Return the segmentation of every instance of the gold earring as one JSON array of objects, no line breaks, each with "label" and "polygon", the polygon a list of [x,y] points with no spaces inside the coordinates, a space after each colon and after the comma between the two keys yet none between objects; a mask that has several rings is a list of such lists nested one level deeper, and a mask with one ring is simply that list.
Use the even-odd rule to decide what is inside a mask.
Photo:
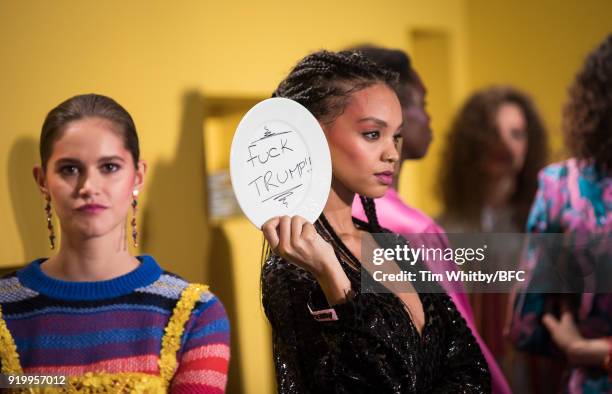
[{"label": "gold earring", "polygon": [[51,200],[50,196],[46,195],[46,199],[47,203],[45,208],[47,221],[47,227],[49,231],[49,235],[50,247],[53,250],[55,247],[55,236],[53,224],[52,219],[52,213]]},{"label": "gold earring", "polygon": [[138,247],[138,242],[137,238],[138,236],[136,219],[137,211],[137,207],[138,203],[137,199],[138,195],[138,190],[134,190],[133,192],[132,211],[132,216],[133,216],[131,221],[132,233],[132,238],[134,247]]}]

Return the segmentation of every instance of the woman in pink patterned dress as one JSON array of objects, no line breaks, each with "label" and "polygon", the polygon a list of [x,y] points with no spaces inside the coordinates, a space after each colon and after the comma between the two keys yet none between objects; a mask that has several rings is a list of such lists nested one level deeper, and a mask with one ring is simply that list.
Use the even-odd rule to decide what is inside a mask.
[{"label": "woman in pink patterned dress", "polygon": [[[612,255],[612,245],[609,241],[612,230],[612,34],[587,57],[584,67],[578,74],[569,91],[569,100],[564,113],[564,127],[566,144],[573,157],[565,161],[548,166],[540,173],[538,192],[530,213],[527,228],[531,233],[562,233],[568,236],[595,239],[597,247],[589,250],[590,255],[609,265]],[[569,393],[612,393],[612,387],[610,358],[612,354],[612,294],[601,292],[575,295],[548,295],[540,293],[521,293],[516,300],[511,335],[518,347],[525,349],[549,354],[561,351],[573,366],[566,388]],[[531,269],[536,270],[544,261],[535,253],[531,253],[528,262]],[[556,304],[559,314],[548,313],[552,304]],[[610,291],[609,286],[604,291]]]}]

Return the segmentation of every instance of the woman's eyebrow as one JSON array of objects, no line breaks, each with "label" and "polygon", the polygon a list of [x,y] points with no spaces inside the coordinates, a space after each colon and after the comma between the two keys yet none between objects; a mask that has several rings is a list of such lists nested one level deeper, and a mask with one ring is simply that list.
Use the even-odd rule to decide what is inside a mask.
[{"label": "woman's eyebrow", "polygon": [[375,123],[380,127],[386,128],[389,125],[385,121],[375,117],[367,117],[358,120],[358,123],[366,122],[370,121]]},{"label": "woman's eyebrow", "polygon": [[113,156],[105,156],[98,159],[98,162],[111,161],[115,160],[123,162],[125,161],[122,157],[115,155],[111,155]]},{"label": "woman's eyebrow", "polygon": [[75,158],[68,157],[64,157],[57,160],[56,159],[55,165],[57,166],[65,164],[77,164],[81,163],[81,161]]},{"label": "woman's eyebrow", "polygon": [[[57,166],[68,164],[80,164],[83,162],[82,161],[76,158],[68,157],[64,157],[59,159],[55,162],[56,167]],[[103,162],[112,161],[116,161],[125,162],[125,159],[120,156],[113,155],[111,156],[106,156],[102,157],[97,160],[98,163]]]}]

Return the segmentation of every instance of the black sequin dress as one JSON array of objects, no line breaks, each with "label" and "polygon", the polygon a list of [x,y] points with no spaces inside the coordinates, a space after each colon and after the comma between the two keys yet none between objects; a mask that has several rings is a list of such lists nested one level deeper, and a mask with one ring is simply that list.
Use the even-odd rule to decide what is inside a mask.
[{"label": "black sequin dress", "polygon": [[[425,315],[425,323],[420,335],[413,324],[400,299],[391,293],[361,293],[360,288],[360,272],[353,268],[358,262],[322,216],[316,224],[317,230],[334,248],[343,268],[351,282],[355,295],[349,302],[334,306],[339,321],[316,321],[307,306],[319,305],[321,309],[329,308],[318,282],[306,271],[273,254],[265,263],[262,274],[263,305],[273,330],[273,348],[279,393],[487,393],[491,392],[490,377],[486,362],[469,328],[451,300],[446,294],[432,293],[419,294]],[[364,230],[369,231],[368,224],[354,219],[355,223]]]}]

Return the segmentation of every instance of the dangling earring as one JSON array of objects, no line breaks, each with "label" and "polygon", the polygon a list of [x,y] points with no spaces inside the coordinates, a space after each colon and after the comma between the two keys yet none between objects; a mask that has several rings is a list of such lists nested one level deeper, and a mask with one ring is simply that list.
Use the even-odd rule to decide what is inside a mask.
[{"label": "dangling earring", "polygon": [[45,208],[47,220],[47,227],[49,231],[49,235],[50,247],[53,250],[55,247],[55,236],[53,224],[52,219],[52,211],[50,195],[49,197],[47,194],[46,199],[47,203]]},{"label": "dangling earring", "polygon": [[134,247],[138,247],[138,242],[137,238],[138,236],[136,220],[137,208],[138,203],[137,200],[138,194],[138,190],[134,190],[133,193],[132,210],[132,214],[133,216],[131,222],[133,243]]}]

